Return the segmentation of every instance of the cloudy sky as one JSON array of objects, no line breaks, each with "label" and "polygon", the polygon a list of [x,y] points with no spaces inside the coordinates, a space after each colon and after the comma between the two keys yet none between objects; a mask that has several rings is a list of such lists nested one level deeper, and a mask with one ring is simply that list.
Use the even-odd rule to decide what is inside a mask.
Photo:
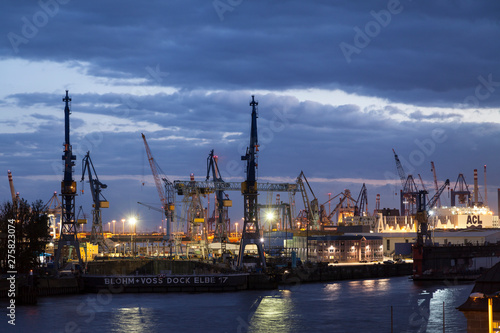
[{"label": "cloudy sky", "polygon": [[[3,202],[10,199],[7,169],[13,172],[16,190],[29,201],[40,199],[47,201],[60,187],[64,133],[64,95],[67,88],[72,99],[71,140],[76,157],[75,180],[81,181],[81,160],[89,150],[100,180],[109,186],[103,193],[112,207],[103,212],[104,222],[138,214],[145,230],[157,228],[161,216],[135,204],[139,200],[159,207],[159,200],[147,161],[141,133],[145,134],[155,158],[170,180],[186,180],[192,172],[199,181],[206,177],[206,157],[214,148],[224,180],[243,181],[245,164],[239,160],[249,142],[251,94],[259,103],[259,182],[293,182],[303,169],[320,203],[348,188],[356,198],[363,183],[367,183],[369,210],[374,210],[376,193],[381,193],[381,207],[398,207],[400,183],[397,173],[392,148],[398,153],[408,174],[419,175],[433,193],[433,179],[430,162],[435,161],[439,184],[449,177],[453,187],[459,173],[463,173],[469,185],[473,185],[473,169],[479,169],[482,198],[484,194],[483,165],[487,164],[488,202],[497,213],[497,190],[500,186],[500,65],[500,3],[493,1],[331,1],[197,0],[84,2],[67,0],[2,2],[0,56],[0,162],[5,178],[0,184]],[[242,219],[241,193],[229,193],[236,204],[230,214],[233,222]],[[87,214],[91,214],[89,184],[78,184],[87,191],[76,199]],[[441,199],[449,203],[447,191]]]}]

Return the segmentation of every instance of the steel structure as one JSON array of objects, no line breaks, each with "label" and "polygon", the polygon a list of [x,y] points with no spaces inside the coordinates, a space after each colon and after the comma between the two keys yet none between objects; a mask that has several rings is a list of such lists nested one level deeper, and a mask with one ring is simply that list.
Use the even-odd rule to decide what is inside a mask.
[{"label": "steel structure", "polygon": [[[319,221],[320,219],[320,208],[318,204],[318,201],[303,171],[302,170],[297,179],[297,183],[301,193],[304,205],[304,207],[307,217],[307,228],[310,229],[310,228],[319,229],[320,225]],[[305,185],[308,187],[310,192],[313,198],[310,202]]]},{"label": "steel structure", "polygon": [[[57,248],[55,252],[54,267],[57,271],[60,267],[60,260],[65,258],[61,258],[63,246],[72,246],[76,253],[76,256],[82,268],[82,259],[81,259],[79,242],[77,234],[77,226],[75,214],[75,199],[77,190],[76,183],[73,178],[73,168],[75,164],[76,157],[72,152],[72,147],[70,143],[70,113],[69,103],[71,100],[68,95],[68,90],[66,90],[66,96],[62,99],[65,104],[65,140],[63,154],[62,158],[64,162],[64,177],[61,183],[62,209],[61,230]],[[68,259],[70,259],[68,254]]]},{"label": "steel structure", "polygon": [[463,205],[468,206],[470,205],[471,197],[471,193],[466,182],[464,175],[461,172],[458,176],[457,180],[454,187],[451,191],[451,207],[456,206],[456,196],[458,196],[458,203]]},{"label": "steel structure", "polygon": [[394,154],[397,170],[403,187],[405,186],[405,184],[407,177],[405,172],[399,159],[399,158],[394,149],[392,149],[392,150]]},{"label": "steel structure", "polygon": [[52,234],[52,238],[55,239],[57,234],[56,230],[57,226],[57,217],[58,215],[61,220],[62,210],[62,205],[57,195],[56,191],[43,207],[42,210],[46,213],[49,218],[49,228],[51,228],[52,229],[51,234]]},{"label": "steel structure", "polygon": [[[186,181],[176,180],[173,182],[173,186],[176,191],[178,195],[183,195],[184,190],[189,190],[193,188],[197,188],[201,190],[205,193],[213,193],[217,190],[230,191],[242,191],[242,182],[224,182],[202,181]],[[292,193],[301,192],[301,190],[296,183],[256,183],[256,190],[260,192],[262,191],[279,192],[290,192]]]},{"label": "steel structure", "polygon": [[90,157],[90,152],[87,152],[82,161],[82,175],[81,182],[85,181],[85,173],[87,173],[93,202],[92,219],[92,226],[90,240],[92,244],[100,246],[102,251],[109,252],[109,249],[105,243],[103,232],[102,221],[101,208],[109,208],[109,203],[102,194],[102,189],[106,189],[107,185],[100,182],[96,172],[92,161]]},{"label": "steel structure", "polygon": [[141,133],[144,143],[148,159],[149,164],[151,169],[155,184],[164,212],[166,220],[166,237],[170,243],[172,239],[171,234],[171,226],[173,222],[175,207],[175,201],[173,184],[174,183],[170,182],[154,159],[146,139],[145,135]]},{"label": "steel structure", "polygon": [[[437,192],[439,189],[436,172],[436,169],[433,161],[431,161],[431,170],[433,173],[434,183],[435,191]],[[437,203],[437,207],[441,207],[441,203],[440,198],[438,198]]]},{"label": "steel structure", "polygon": [[450,183],[449,179],[447,179],[443,185],[438,189],[433,197],[428,201],[427,208],[428,210],[433,208],[437,206],[437,202],[438,202],[441,195],[445,189]]},{"label": "steel structure", "polygon": [[252,108],[251,119],[250,142],[245,155],[240,158],[246,162],[246,181],[241,184],[242,193],[244,197],[244,221],[237,264],[238,268],[242,268],[246,259],[245,254],[245,250],[248,245],[252,244],[256,246],[259,258],[257,264],[265,270],[266,264],[263,247],[260,237],[260,233],[258,219],[258,207],[257,203],[258,193],[256,176],[258,144],[257,121],[257,104],[253,95],[250,104]]},{"label": "steel structure", "polygon": [[[216,212],[217,210],[215,230],[213,241],[215,243],[221,243],[221,254],[226,253],[226,244],[228,241],[227,229],[228,215],[228,207],[232,206],[232,202],[225,195],[222,186],[216,186],[215,194],[216,200]],[[207,172],[206,181],[210,180],[210,174],[212,171],[212,177],[213,183],[218,185],[224,182],[221,176],[217,161],[219,159],[214,154],[214,150],[211,151],[207,159]]]},{"label": "steel structure", "polygon": [[365,183],[363,183],[362,187],[358,196],[357,203],[355,207],[354,217],[355,216],[365,216],[362,214],[368,215],[368,202],[367,189],[365,185]]}]

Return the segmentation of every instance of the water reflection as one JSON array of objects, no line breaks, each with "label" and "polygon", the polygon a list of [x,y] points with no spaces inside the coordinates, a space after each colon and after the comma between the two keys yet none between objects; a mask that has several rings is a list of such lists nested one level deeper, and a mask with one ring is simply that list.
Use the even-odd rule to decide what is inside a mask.
[{"label": "water reflection", "polygon": [[269,332],[272,326],[272,331],[279,332],[292,332],[295,322],[300,319],[301,315],[296,313],[294,306],[294,302],[291,297],[293,292],[289,290],[283,290],[271,296],[265,296],[261,301],[251,320],[249,332]]}]

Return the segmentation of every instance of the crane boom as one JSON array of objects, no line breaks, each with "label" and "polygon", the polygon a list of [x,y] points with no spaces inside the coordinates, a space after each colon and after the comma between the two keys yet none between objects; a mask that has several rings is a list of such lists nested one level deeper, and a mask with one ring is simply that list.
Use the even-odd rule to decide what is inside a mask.
[{"label": "crane boom", "polygon": [[402,185],[404,188],[407,177],[405,172],[399,159],[399,158],[394,149],[392,149],[392,150],[394,154],[396,165],[400,179],[401,179]]},{"label": "crane boom", "polygon": [[[164,174],[161,169],[156,162],[153,157],[145,136],[143,133],[141,133],[144,143],[148,159],[153,176],[156,188],[163,208],[166,219],[166,235],[169,241],[171,240],[171,232],[170,228],[173,221],[173,212],[175,208],[174,199],[174,193],[173,184]],[[162,177],[159,177],[161,173]],[[162,181],[164,186],[162,186]]]},{"label": "crane boom", "polygon": [[[438,185],[436,171],[435,166],[433,161],[431,161],[431,166],[433,174],[434,180],[435,191],[437,192],[439,190],[439,186]],[[438,197],[437,203],[437,207],[441,207],[440,197],[439,199]]]},{"label": "crane boom", "polygon": [[163,189],[160,176],[159,177],[159,172],[158,167],[153,157],[145,136],[143,133],[141,133],[144,143],[148,159],[153,176],[156,188],[161,202],[163,207],[167,206],[167,201]]},{"label": "crane boom", "polygon": [[439,199],[440,196],[444,190],[450,183],[449,179],[447,179],[443,185],[438,190],[434,196],[432,197],[428,203],[428,209],[432,209],[436,204],[436,203]]}]

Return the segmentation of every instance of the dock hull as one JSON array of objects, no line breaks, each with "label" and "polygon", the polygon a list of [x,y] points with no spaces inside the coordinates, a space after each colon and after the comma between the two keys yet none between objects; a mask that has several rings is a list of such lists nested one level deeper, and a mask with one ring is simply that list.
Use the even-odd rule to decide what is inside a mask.
[{"label": "dock hull", "polygon": [[244,290],[248,289],[248,274],[230,274],[226,275],[147,275],[125,276],[83,276],[85,292],[98,292],[106,290],[112,293],[132,293],[163,292],[215,292]]}]

